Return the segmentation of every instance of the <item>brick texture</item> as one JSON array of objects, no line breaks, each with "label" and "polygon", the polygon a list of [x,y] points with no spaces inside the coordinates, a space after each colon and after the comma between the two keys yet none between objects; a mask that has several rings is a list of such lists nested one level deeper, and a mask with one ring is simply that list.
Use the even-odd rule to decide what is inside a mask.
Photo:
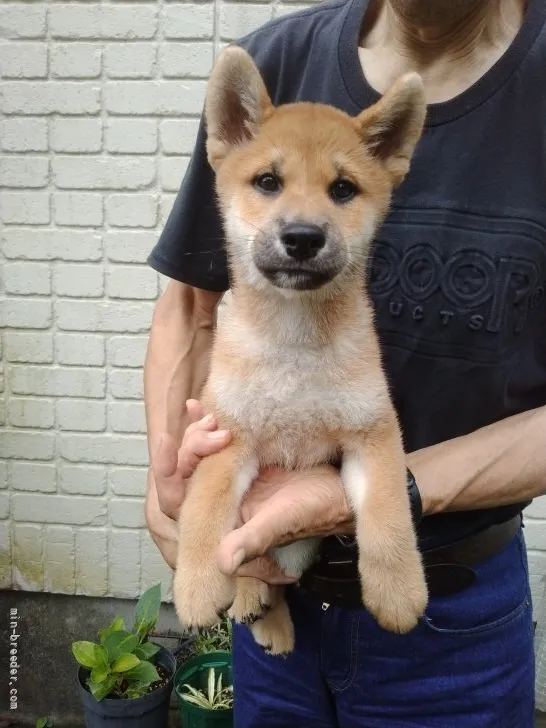
[{"label": "brick texture", "polygon": [[[60,0],[8,0],[0,3],[0,91],[0,327],[3,373],[0,383],[4,404],[0,420],[0,587],[102,596],[136,597],[144,587],[161,580],[165,598],[170,598],[170,572],[144,527],[143,501],[148,460],[142,392],[142,370],[154,300],[167,281],[146,267],[147,257],[170,210],[193,149],[209,71],[219,48],[272,18],[306,6],[281,0],[147,0],[64,2]],[[546,564],[546,498],[537,500],[527,513],[531,577],[536,606],[540,607]]]}]

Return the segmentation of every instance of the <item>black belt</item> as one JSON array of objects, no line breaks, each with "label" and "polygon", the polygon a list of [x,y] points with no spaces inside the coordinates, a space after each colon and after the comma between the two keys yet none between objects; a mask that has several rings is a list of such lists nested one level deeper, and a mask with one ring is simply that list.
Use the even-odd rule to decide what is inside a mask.
[{"label": "black belt", "polygon": [[[444,596],[458,592],[472,585],[477,577],[472,566],[492,557],[511,541],[521,526],[522,518],[520,514],[501,524],[494,525],[478,533],[451,544],[436,549],[425,551],[422,555],[429,592],[432,597]],[[329,561],[325,558],[302,575],[298,585],[318,598],[324,603],[353,608],[362,608],[361,590],[356,570],[356,562]]]}]

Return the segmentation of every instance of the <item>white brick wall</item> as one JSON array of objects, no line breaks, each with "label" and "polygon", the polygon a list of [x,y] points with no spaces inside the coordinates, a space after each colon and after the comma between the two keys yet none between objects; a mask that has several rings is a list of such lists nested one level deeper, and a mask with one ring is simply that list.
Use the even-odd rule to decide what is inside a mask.
[{"label": "white brick wall", "polygon": [[[207,79],[216,51],[223,45],[270,19],[302,6],[277,0],[178,2],[170,0],[89,0],[64,3],[57,0],[0,2],[0,70],[2,98],[0,105],[0,211],[2,242],[0,293],[4,407],[0,407],[0,523],[0,587],[134,598],[143,588],[161,578],[169,595],[171,577],[142,523],[147,455],[142,397],[142,369],[148,328],[159,287],[158,277],[144,262],[167,216],[192,150]],[[539,597],[546,568],[546,505],[543,499],[530,508],[527,531],[534,593]]]}]

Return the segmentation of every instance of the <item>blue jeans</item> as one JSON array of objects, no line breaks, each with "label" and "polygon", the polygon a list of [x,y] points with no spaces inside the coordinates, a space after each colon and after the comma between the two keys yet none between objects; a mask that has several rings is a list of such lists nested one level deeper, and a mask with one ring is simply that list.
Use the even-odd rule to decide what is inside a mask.
[{"label": "blue jeans", "polygon": [[475,567],[477,578],[472,586],[451,596],[431,599],[425,616],[411,634],[395,635],[382,630],[366,611],[324,606],[314,597],[295,586],[288,591],[288,600],[295,627],[296,648],[288,658],[268,656],[255,644],[247,627],[237,626],[234,631],[235,728],[534,728],[534,674],[533,631],[525,544],[521,532],[501,552]]}]

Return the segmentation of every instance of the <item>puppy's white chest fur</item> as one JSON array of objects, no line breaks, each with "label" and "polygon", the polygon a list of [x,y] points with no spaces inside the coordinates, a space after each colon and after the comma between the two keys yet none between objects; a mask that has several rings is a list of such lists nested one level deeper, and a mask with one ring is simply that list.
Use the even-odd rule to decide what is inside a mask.
[{"label": "puppy's white chest fur", "polygon": [[247,331],[245,336],[236,323],[225,320],[217,342],[219,347],[226,346],[230,352],[238,352],[239,366],[212,366],[210,384],[218,411],[233,419],[255,445],[261,465],[278,464],[288,468],[306,467],[326,461],[333,455],[333,435],[342,431],[360,431],[374,421],[385,399],[385,389],[375,370],[366,375],[365,361],[357,377],[348,378],[347,361],[355,357],[354,345],[341,337],[323,346],[304,343],[281,344],[273,332],[270,338],[259,340]]}]

